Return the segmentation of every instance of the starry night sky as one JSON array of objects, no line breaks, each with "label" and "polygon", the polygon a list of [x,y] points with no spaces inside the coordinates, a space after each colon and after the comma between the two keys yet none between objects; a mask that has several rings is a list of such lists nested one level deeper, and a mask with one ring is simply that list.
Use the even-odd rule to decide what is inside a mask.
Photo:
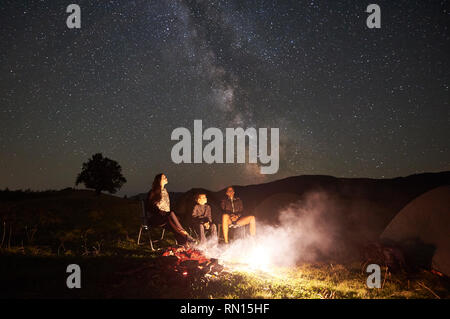
[{"label": "starry night sky", "polygon": [[[450,51],[449,12],[447,1],[334,1],[143,1],[0,1],[0,188],[56,189],[73,186],[82,163],[97,151],[119,162],[128,181],[119,193],[131,195],[148,190],[155,174],[165,172],[169,179],[170,191],[183,191],[197,186],[217,190],[230,184],[254,184],[300,174],[324,174],[345,177],[397,177],[415,173],[450,170],[449,55]],[[210,127],[280,127],[280,169],[276,175],[261,175],[257,164],[173,164],[169,155],[175,142],[170,139],[173,129],[183,126],[193,131],[193,119],[202,119],[204,129]],[[67,29],[65,6],[75,2],[81,6],[81,29]],[[365,8],[372,2],[381,6],[381,29],[367,29]]]}]

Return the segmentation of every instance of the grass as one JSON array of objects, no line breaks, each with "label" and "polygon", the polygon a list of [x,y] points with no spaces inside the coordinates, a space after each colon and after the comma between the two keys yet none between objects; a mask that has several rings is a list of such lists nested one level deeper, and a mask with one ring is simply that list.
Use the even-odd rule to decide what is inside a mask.
[{"label": "grass", "polygon": [[[115,251],[111,250],[97,256],[58,256],[38,247],[4,249],[0,251],[0,298],[207,298],[231,298],[254,298],[289,299],[308,298],[319,299],[352,298],[362,299],[371,298],[439,298],[450,298],[450,284],[448,278],[443,278],[424,270],[412,273],[389,274],[384,280],[385,272],[383,268],[383,287],[379,289],[369,289],[366,285],[367,274],[362,271],[359,264],[327,264],[323,263],[305,264],[289,268],[277,268],[272,273],[258,272],[226,271],[218,276],[198,276],[192,275],[184,277],[168,270],[158,252],[152,252],[148,247],[138,246],[132,240],[118,243]],[[70,290],[64,285],[67,277],[66,266],[72,263],[80,265],[82,272],[82,288]]]},{"label": "grass", "polygon": [[[424,271],[411,275],[405,274],[389,275],[381,289],[369,289],[366,285],[366,274],[360,271],[359,265],[304,264],[300,266],[287,269],[279,269],[272,275],[243,272],[234,273],[217,280],[209,282],[210,283],[191,297],[205,298],[250,298],[291,299],[357,299],[378,298],[382,299],[391,298],[399,299],[418,298],[436,298],[436,294],[441,298],[449,298],[449,283],[447,279],[440,278],[430,272]],[[433,287],[431,292],[429,287]]]},{"label": "grass", "polygon": [[382,289],[369,289],[366,285],[367,275],[360,270],[359,265],[304,264],[295,268],[279,270],[274,277],[244,273],[236,274],[230,285],[236,287],[232,293],[222,297],[229,298],[235,297],[242,298],[311,298],[315,299],[354,298],[360,299],[373,298],[436,298],[433,294],[424,287],[433,287],[434,291],[443,298],[449,298],[448,282],[428,272],[423,271],[412,276],[405,274],[390,275],[384,283]]}]

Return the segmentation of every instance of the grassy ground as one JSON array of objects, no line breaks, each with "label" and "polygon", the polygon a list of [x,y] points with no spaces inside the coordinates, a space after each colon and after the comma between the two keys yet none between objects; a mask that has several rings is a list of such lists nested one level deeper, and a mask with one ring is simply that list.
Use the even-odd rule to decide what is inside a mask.
[{"label": "grassy ground", "polygon": [[[228,298],[240,297],[237,298],[307,298],[320,299],[353,298],[361,299],[370,298],[438,298],[450,298],[448,282],[437,278],[434,274],[425,271],[411,275],[404,274],[396,275],[388,275],[381,289],[369,289],[366,285],[367,275],[360,270],[359,265],[306,264],[290,269],[281,269],[273,276],[257,274],[240,273],[233,275],[228,286],[229,292],[221,297]],[[433,287],[434,291],[431,291],[429,287]]]},{"label": "grassy ground", "polygon": [[[38,247],[24,249],[20,248],[2,249],[0,256],[0,297],[5,298],[225,298],[436,298],[450,298],[450,284],[448,278],[443,278],[424,270],[411,273],[386,274],[383,268],[383,287],[379,289],[370,289],[366,287],[367,274],[362,271],[359,264],[305,264],[290,268],[279,268],[270,273],[259,272],[227,271],[219,276],[200,276],[190,275],[185,277],[169,271],[159,253],[142,246],[137,246],[132,240],[119,244],[116,251],[110,251],[97,256],[59,256],[52,254],[43,255]],[[82,289],[67,289],[66,284],[66,266],[73,263],[80,265],[82,273]],[[167,246],[171,241],[163,243]]]}]

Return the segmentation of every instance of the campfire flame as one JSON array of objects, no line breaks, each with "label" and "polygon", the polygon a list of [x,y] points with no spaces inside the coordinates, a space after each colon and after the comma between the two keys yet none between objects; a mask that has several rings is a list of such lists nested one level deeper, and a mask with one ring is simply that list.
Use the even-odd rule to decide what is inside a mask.
[{"label": "campfire flame", "polygon": [[220,246],[215,242],[210,242],[196,247],[206,255],[216,259],[229,271],[259,272],[270,273],[274,273],[276,268],[271,251],[266,247],[264,242],[259,242],[259,243],[252,238],[247,238],[245,239],[240,239],[227,246]]}]

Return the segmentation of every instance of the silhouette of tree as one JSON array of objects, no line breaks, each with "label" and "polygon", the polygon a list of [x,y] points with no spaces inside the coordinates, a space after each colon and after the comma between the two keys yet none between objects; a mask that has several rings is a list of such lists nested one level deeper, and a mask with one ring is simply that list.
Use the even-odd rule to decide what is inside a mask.
[{"label": "silhouette of tree", "polygon": [[119,190],[126,181],[124,177],[121,173],[121,166],[115,161],[103,156],[100,152],[92,156],[87,162],[83,163],[81,173],[77,175],[76,184],[77,185],[81,183],[85,185],[86,188],[94,189],[98,196],[103,190],[113,194]]}]

